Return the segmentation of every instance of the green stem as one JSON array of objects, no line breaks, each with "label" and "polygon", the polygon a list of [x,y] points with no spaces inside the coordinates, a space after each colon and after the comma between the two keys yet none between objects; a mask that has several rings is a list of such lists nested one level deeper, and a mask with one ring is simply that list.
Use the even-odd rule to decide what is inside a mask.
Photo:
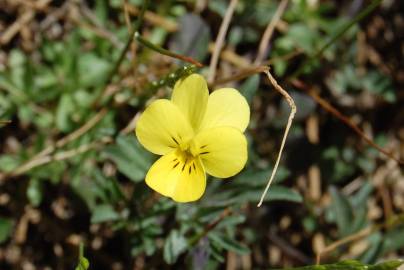
[{"label": "green stem", "polygon": [[81,242],[80,241],[79,248],[79,258],[85,257],[84,256],[84,244]]},{"label": "green stem", "polygon": [[139,33],[140,32],[135,32],[134,35],[135,38],[138,42],[152,50],[153,50],[161,54],[171,57],[196,65],[198,67],[203,67],[203,64],[189,57],[175,53],[150,42],[142,37]]},{"label": "green stem", "polygon": [[295,73],[293,73],[291,77],[295,78],[302,74],[304,67],[315,59],[319,57],[336,41],[347,31],[354,25],[359,22],[371,13],[382,1],[383,0],[373,0],[369,6],[368,6],[362,11],[358,14],[348,23],[338,31],[335,35],[331,37],[329,41],[327,42],[318,50],[312,55],[307,58],[306,59],[300,66]]}]

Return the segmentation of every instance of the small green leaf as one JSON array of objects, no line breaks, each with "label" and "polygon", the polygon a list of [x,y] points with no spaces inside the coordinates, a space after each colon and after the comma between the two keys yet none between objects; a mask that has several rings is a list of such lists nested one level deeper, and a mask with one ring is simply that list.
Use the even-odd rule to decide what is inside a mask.
[{"label": "small green leaf", "polygon": [[281,200],[295,202],[299,203],[303,202],[303,199],[301,195],[297,192],[289,188],[281,186],[277,186],[275,185],[271,187],[270,188],[266,197],[265,201],[272,201]]},{"label": "small green leaf", "polygon": [[88,259],[84,257],[80,257],[79,260],[79,262],[75,269],[76,270],[87,270],[89,267],[89,263]]},{"label": "small green leaf", "polygon": [[205,22],[200,16],[193,14],[189,13],[180,18],[179,26],[179,30],[177,31],[169,45],[171,51],[175,51],[181,54],[186,55],[201,61],[206,57],[208,50],[209,43],[210,39],[210,31],[208,26]]},{"label": "small green leaf", "polygon": [[240,91],[241,94],[247,99],[248,103],[250,103],[251,105],[252,100],[256,93],[258,89],[260,81],[260,78],[258,74],[257,74],[250,77],[239,87]]},{"label": "small green leaf", "polygon": [[11,219],[5,218],[0,217],[0,244],[5,242],[10,236],[12,231],[13,225],[13,223]]},{"label": "small green leaf", "polygon": [[188,246],[187,239],[176,230],[173,230],[168,237],[165,242],[164,249],[164,254],[163,252],[164,260],[169,264],[173,264],[177,260],[178,256],[184,252]]},{"label": "small green leaf", "polygon": [[110,63],[106,60],[99,57],[92,53],[88,53],[81,56],[78,61],[78,66],[80,85],[84,87],[97,86],[101,84],[108,73],[110,68]]},{"label": "small green leaf", "polygon": [[67,93],[65,93],[60,98],[56,113],[56,124],[57,128],[61,131],[68,132],[72,127],[71,115],[75,112],[76,107],[74,103],[74,101],[71,95]]},{"label": "small green leaf", "polygon": [[99,205],[94,208],[91,219],[91,223],[99,223],[103,222],[112,221],[120,219],[121,216],[115,210],[111,205],[103,204],[104,205]]},{"label": "small green leaf", "polygon": [[111,145],[104,150],[104,154],[115,162],[118,168],[118,170],[130,179],[136,182],[142,181],[144,179],[146,172],[152,164],[152,158],[150,153],[148,152],[139,144],[134,135],[130,135],[128,136],[119,136],[116,141],[117,144]]},{"label": "small green leaf", "polygon": [[400,226],[393,230],[391,230],[387,232],[383,235],[383,241],[382,252],[385,254],[389,252],[392,252],[403,248],[404,246],[404,226]]},{"label": "small green leaf", "polygon": [[353,215],[353,210],[351,206],[349,201],[341,194],[339,192],[335,187],[331,187],[330,190],[331,195],[333,203],[332,203],[331,207],[333,211],[335,219],[336,222],[341,236],[345,236],[349,234],[351,231],[351,227],[354,216]]},{"label": "small green leaf", "polygon": [[27,196],[31,204],[35,207],[39,206],[40,202],[41,203],[43,196],[42,188],[42,184],[40,180],[36,178],[31,178],[28,185],[27,192],[26,190]]},{"label": "small green leaf", "polygon": [[20,163],[19,159],[15,156],[9,155],[4,155],[0,156],[0,171],[5,172],[10,172],[14,170]]},{"label": "small green leaf", "polygon": [[369,267],[368,269],[371,270],[398,270],[399,267],[404,264],[404,261],[402,260],[392,260],[394,261],[389,261],[380,263]]},{"label": "small green leaf", "polygon": [[237,252],[235,253],[241,254],[241,255],[250,253],[250,252],[249,248],[226,236],[222,236],[216,233],[210,233],[208,237],[209,239],[217,244],[221,247],[227,250]]},{"label": "small green leaf", "polygon": [[86,270],[88,269],[90,264],[88,259],[84,257],[84,246],[81,242],[80,245],[79,255],[78,264],[75,269],[76,270]]}]

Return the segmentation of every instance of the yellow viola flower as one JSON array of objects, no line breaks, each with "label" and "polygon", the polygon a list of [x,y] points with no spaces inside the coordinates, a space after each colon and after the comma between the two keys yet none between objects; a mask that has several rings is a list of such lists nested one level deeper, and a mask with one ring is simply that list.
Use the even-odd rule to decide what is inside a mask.
[{"label": "yellow viola flower", "polygon": [[145,110],[138,120],[136,127],[136,135],[140,143],[149,151],[162,157],[155,162],[148,171],[145,181],[149,187],[163,195],[169,197],[178,202],[188,202],[198,200],[204,193],[206,186],[206,173],[219,178],[231,177],[241,171],[247,160],[247,141],[243,133],[248,125],[250,116],[250,111],[247,101],[237,90],[230,88],[218,89],[209,95],[207,84],[204,78],[197,74],[193,74],[177,82],[174,87],[171,100],[159,99],[151,103]]}]

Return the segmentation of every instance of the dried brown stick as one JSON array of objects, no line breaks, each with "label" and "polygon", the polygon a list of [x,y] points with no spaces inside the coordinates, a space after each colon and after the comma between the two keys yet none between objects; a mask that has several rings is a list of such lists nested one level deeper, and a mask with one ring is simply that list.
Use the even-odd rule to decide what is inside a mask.
[{"label": "dried brown stick", "polygon": [[264,72],[269,69],[268,68],[267,66],[255,66],[255,67],[243,69],[235,74],[228,77],[215,80],[214,82],[209,84],[210,87],[216,86],[217,85],[224,84],[229,82],[241,80],[247,77],[263,72]]},{"label": "dried brown stick", "polygon": [[269,180],[267,184],[259,202],[257,206],[260,207],[262,204],[268,191],[271,184],[277,171],[279,164],[283,151],[290,128],[297,110],[296,106],[293,99],[292,98],[288,93],[288,92],[281,87],[273,77],[269,71],[270,70],[266,70],[264,73],[266,74],[269,80],[274,87],[286,100],[291,108],[291,110],[283,136],[281,144],[275,164],[274,168],[272,172]]},{"label": "dried brown stick", "polygon": [[32,160],[29,162],[7,174],[0,175],[0,181],[8,177],[15,177],[23,174],[30,170],[35,168],[49,163],[53,161],[59,161],[71,158],[78,155],[86,152],[90,150],[99,148],[105,144],[112,142],[112,138],[106,136],[96,141],[86,144],[82,145],[77,148],[57,153],[53,155],[50,154],[45,156],[41,156]]},{"label": "dried brown stick", "polygon": [[321,256],[323,256],[339,247],[348,243],[356,241],[365,237],[369,235],[373,232],[375,231],[373,227],[368,227],[354,234],[350,235],[335,242],[329,245],[324,248],[319,252],[316,255],[316,264],[320,264],[321,260]]},{"label": "dried brown stick", "polygon": [[216,70],[220,53],[223,46],[225,37],[231,21],[235,8],[238,4],[238,0],[231,0],[231,1],[226,11],[225,16],[219,29],[219,32],[215,42],[215,45],[210,64],[209,69],[208,82],[211,83],[213,82],[215,78]]},{"label": "dried brown stick", "polygon": [[396,157],[391,153],[379,146],[370,138],[355,124],[346,116],[340,112],[328,102],[312,90],[305,84],[301,81],[296,79],[291,82],[295,87],[302,90],[314,99],[322,108],[330,113],[340,120],[349,127],[363,139],[364,141],[384,155],[402,165],[404,165],[404,161]]},{"label": "dried brown stick", "polygon": [[64,137],[59,140],[53,145],[47,147],[27,161],[15,169],[12,173],[3,175],[2,174],[0,178],[3,179],[10,177],[14,177],[22,174],[34,168],[47,163],[53,159],[50,156],[55,150],[64,146],[70,142],[75,140],[80,137],[91,129],[102,120],[105,115],[108,111],[106,108],[102,109],[88,121],[82,126],[73,132]]},{"label": "dried brown stick", "polygon": [[347,244],[351,242],[357,241],[373,233],[382,229],[386,229],[393,228],[399,225],[404,223],[404,214],[397,214],[399,215],[392,216],[387,220],[381,224],[377,224],[363,229],[353,234],[347,236],[339,240],[332,243],[324,248],[316,254],[316,264],[320,264],[321,260],[321,256],[322,256],[330,252],[343,245]]},{"label": "dried brown stick", "polygon": [[270,230],[269,234],[268,235],[269,240],[272,242],[282,250],[284,254],[290,257],[299,261],[304,264],[310,264],[312,263],[312,259],[307,256],[298,249],[281,237],[279,236],[279,232],[275,232],[274,230]]},{"label": "dried brown stick", "polygon": [[[279,60],[286,61],[298,56],[302,54],[303,53],[301,50],[297,50],[290,53],[280,56],[274,57],[268,60],[263,62],[262,65],[250,67],[245,67],[241,69],[236,73],[227,77],[218,79],[208,85],[212,87],[220,84],[224,84],[230,82],[240,80],[268,69],[268,67],[267,66]],[[239,66],[241,67],[248,63],[248,61],[244,59],[243,64]],[[230,62],[225,55],[222,56],[223,60],[226,60]]]},{"label": "dried brown stick", "polygon": [[270,40],[273,34],[274,30],[277,25],[287,6],[288,2],[288,0],[282,0],[277,9],[272,19],[269,23],[262,37],[260,42],[257,56],[254,62],[254,65],[260,65],[264,59],[269,45]]},{"label": "dried brown stick", "polygon": [[[177,23],[173,21],[169,20],[164,17],[150,11],[146,11],[144,15],[144,19],[150,23],[161,27],[169,32],[173,32],[177,31],[178,27]],[[140,14],[140,10],[136,7],[133,5],[127,2],[126,7],[129,13],[136,16]]]},{"label": "dried brown stick", "polygon": [[[34,18],[35,14],[35,9],[28,9],[30,10],[26,10],[18,20],[14,22],[11,26],[6,29],[0,37],[0,45],[4,45],[8,43],[21,29],[23,26],[27,24]],[[38,9],[42,9],[46,7],[46,5],[52,0],[39,0],[37,4],[35,5]]]}]

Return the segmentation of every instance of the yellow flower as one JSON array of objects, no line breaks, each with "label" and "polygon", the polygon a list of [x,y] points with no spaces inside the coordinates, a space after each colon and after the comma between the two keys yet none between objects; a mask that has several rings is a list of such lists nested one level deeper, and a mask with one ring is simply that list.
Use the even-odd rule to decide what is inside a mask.
[{"label": "yellow flower", "polygon": [[247,142],[243,133],[248,125],[250,115],[249,106],[245,99],[237,90],[230,88],[218,89],[209,95],[207,84],[204,78],[196,73],[176,83],[170,100],[164,99],[156,100],[148,106],[138,120],[136,127],[136,135],[140,143],[149,151],[162,157],[153,164],[146,175],[146,184],[162,195],[167,196],[178,202],[188,202],[198,200],[205,191],[206,183],[206,173],[216,177],[223,178],[231,177],[241,171],[247,160]]}]

